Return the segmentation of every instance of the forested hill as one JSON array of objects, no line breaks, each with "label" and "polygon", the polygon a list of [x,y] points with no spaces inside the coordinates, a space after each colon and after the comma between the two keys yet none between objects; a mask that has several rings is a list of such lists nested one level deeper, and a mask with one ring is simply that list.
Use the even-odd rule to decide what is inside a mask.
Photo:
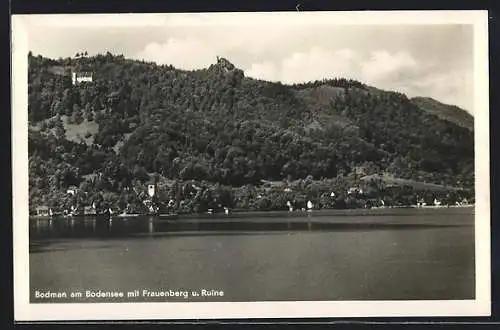
[{"label": "forested hill", "polygon": [[458,125],[470,129],[472,132],[474,129],[474,120],[473,116],[466,111],[462,109],[455,106],[444,104],[435,100],[431,98],[421,97],[416,97],[412,99],[412,102],[422,109],[441,118],[449,121]]},{"label": "forested hill", "polygon": [[[91,57],[84,56],[55,60],[29,54],[30,185],[32,194],[51,189],[63,190],[70,185],[83,185],[91,173],[103,177],[102,190],[118,191],[138,180],[146,181],[150,172],[169,179],[187,180],[192,179],[236,186],[259,183],[263,180],[273,181],[311,177],[315,180],[352,175],[388,174],[401,178],[471,188],[474,181],[474,145],[473,128],[465,128],[448,119],[433,114],[402,94],[377,90],[359,82],[341,78],[294,85],[268,82],[245,77],[244,72],[223,59],[203,70],[185,71],[169,66],[128,59],[108,53]],[[72,85],[71,71],[87,71],[93,74],[93,82]]]}]

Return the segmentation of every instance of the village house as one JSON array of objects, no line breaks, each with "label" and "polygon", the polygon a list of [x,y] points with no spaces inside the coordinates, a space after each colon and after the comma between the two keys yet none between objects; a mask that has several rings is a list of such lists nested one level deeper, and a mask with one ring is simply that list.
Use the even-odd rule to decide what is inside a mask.
[{"label": "village house", "polygon": [[151,196],[151,198],[155,196],[156,192],[156,188],[157,188],[156,184],[152,183],[148,184],[148,194],[150,198]]},{"label": "village house", "polygon": [[78,191],[78,188],[75,186],[72,186],[68,187],[68,188],[66,192],[68,194],[70,194],[74,196]]},{"label": "village house", "polygon": [[79,211],[78,206],[74,205],[71,205],[69,210],[65,210],[65,213],[72,215],[78,215],[79,213]]},{"label": "village house", "polygon": [[84,209],[84,215],[96,215],[96,211],[95,207],[91,206],[85,206]]},{"label": "village house", "polygon": [[347,194],[350,195],[363,194],[363,189],[356,187],[352,187],[347,190]]},{"label": "village house", "polygon": [[423,198],[419,199],[417,202],[417,206],[422,207],[427,205],[424,200]]},{"label": "village house", "polygon": [[40,206],[36,207],[36,215],[39,216],[48,216],[50,215],[50,211],[48,206]]}]

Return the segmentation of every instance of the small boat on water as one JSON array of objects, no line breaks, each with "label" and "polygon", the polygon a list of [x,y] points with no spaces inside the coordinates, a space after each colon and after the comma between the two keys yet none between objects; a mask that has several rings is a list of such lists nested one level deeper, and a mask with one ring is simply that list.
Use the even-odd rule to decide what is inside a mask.
[{"label": "small boat on water", "polygon": [[126,213],[124,212],[113,216],[113,218],[125,218],[136,217],[140,216],[140,214],[132,213]]},{"label": "small boat on water", "polygon": [[176,213],[169,213],[165,214],[159,214],[158,217],[163,220],[163,219],[168,220],[177,220],[178,218],[178,214]]},{"label": "small boat on water", "polygon": [[314,206],[312,202],[309,200],[307,203],[307,208],[308,212],[311,212]]}]

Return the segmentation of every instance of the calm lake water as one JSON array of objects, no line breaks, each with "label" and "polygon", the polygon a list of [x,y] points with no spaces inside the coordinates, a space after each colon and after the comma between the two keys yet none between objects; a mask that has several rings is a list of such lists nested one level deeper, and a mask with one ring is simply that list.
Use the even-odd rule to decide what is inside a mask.
[{"label": "calm lake water", "polygon": [[[268,301],[291,300],[330,300],[475,299],[474,208],[444,208],[439,209],[402,209],[302,212],[291,214],[281,212],[193,217],[174,221],[141,217],[125,219],[115,219],[111,222],[88,218],[78,219],[30,220],[30,282],[33,302],[186,301]],[[123,292],[124,298],[86,297],[86,291],[100,291]],[[66,293],[66,297],[36,298],[35,292]],[[82,292],[82,297],[70,297],[75,292]],[[192,291],[201,293],[205,290],[203,295],[193,296]],[[164,296],[149,298],[147,294]]]}]

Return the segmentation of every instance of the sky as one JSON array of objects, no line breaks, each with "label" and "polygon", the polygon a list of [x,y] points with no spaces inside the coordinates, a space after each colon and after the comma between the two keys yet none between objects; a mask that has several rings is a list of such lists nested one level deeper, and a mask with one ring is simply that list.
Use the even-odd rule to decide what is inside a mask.
[{"label": "sky", "polygon": [[357,80],[381,89],[399,91],[411,97],[418,96],[431,97],[444,103],[456,105],[473,113],[473,29],[471,24],[431,24],[422,19],[397,23],[388,18],[384,20],[349,19],[345,16],[311,15],[279,16],[271,13],[266,15],[246,14],[218,15],[214,14],[182,15],[157,15],[132,19],[124,15],[69,15],[31,16],[26,18],[29,48],[33,53],[53,58],[73,56],[78,52],[87,51],[90,55],[109,52],[130,58],[154,61],[160,64],[169,64],[182,69],[195,69],[204,68],[215,62],[217,56],[225,57],[245,72],[245,76],[284,83],[303,82],[326,78],[343,77]]}]

